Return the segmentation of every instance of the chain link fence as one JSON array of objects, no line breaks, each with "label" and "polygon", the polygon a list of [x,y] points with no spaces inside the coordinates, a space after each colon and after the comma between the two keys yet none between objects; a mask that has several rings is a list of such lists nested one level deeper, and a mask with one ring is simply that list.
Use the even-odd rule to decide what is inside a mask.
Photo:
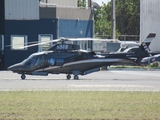
[{"label": "chain link fence", "polygon": [[[117,39],[121,41],[139,41],[140,37],[139,35],[120,35],[116,36],[116,40]],[[111,39],[111,36],[109,35],[95,35],[95,37],[103,39]]]}]

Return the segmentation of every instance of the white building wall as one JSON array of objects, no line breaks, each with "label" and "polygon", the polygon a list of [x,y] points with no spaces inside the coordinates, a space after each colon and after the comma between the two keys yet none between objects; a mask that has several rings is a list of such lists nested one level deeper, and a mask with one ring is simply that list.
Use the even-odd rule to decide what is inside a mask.
[{"label": "white building wall", "polygon": [[150,46],[150,49],[153,51],[160,51],[160,0],[140,0],[140,33],[141,31],[140,36],[140,40],[143,41],[149,33],[153,32],[157,34],[156,35],[155,39],[153,39],[153,41]]},{"label": "white building wall", "polygon": [[57,6],[68,7],[77,7],[77,1],[79,0],[41,0],[42,2],[47,3],[57,4]]},{"label": "white building wall", "polygon": [[32,20],[39,19],[39,0],[5,0],[5,19],[8,20]]}]

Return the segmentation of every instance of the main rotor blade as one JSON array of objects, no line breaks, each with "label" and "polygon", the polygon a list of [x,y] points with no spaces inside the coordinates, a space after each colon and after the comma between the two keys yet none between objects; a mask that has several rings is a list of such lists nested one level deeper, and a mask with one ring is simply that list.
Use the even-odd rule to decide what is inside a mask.
[{"label": "main rotor blade", "polygon": [[23,48],[27,48],[36,46],[45,44],[54,42],[58,42],[62,40],[60,39],[54,39],[56,40],[51,40],[47,42],[40,42],[35,44],[27,45],[23,47],[19,47],[22,49]]},{"label": "main rotor blade", "polygon": [[100,41],[113,42],[121,42],[119,40],[115,39],[106,39],[92,38],[62,38],[64,37],[61,38],[52,40],[45,42],[38,42],[34,44],[28,45],[23,46],[25,47],[20,47],[20,49],[22,49],[36,46],[41,45],[42,45],[54,42],[59,42],[72,41]]},{"label": "main rotor blade", "polygon": [[[33,41],[31,42],[27,42],[28,46],[30,44],[35,44],[39,42],[37,41]],[[13,45],[5,45],[5,47],[11,47]],[[14,44],[18,46],[22,44]]]},{"label": "main rotor blade", "polygon": [[73,41],[100,41],[113,42],[119,42],[119,40],[117,39],[106,39],[92,38],[68,38],[68,40]]}]

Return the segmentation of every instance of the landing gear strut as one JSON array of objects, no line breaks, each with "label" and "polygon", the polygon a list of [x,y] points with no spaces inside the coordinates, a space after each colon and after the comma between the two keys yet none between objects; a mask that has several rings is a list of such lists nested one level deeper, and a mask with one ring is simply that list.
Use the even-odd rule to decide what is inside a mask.
[{"label": "landing gear strut", "polygon": [[71,77],[71,75],[69,74],[65,77],[69,80]]},{"label": "landing gear strut", "polygon": [[22,74],[21,77],[22,81],[23,80],[26,78],[25,74]]}]

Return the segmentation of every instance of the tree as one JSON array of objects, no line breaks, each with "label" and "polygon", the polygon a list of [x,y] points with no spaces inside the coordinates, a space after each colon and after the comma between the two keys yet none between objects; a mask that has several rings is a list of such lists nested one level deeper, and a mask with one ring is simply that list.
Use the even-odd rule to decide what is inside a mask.
[{"label": "tree", "polygon": [[121,32],[120,33],[124,35],[124,34],[131,35],[131,34],[134,35],[139,35],[140,31],[140,0],[116,0],[116,25],[117,29]]},{"label": "tree", "polygon": [[86,0],[78,0],[78,7],[84,7],[85,9],[86,5]]},{"label": "tree", "polygon": [[[111,33],[111,3],[109,2],[108,4],[102,3],[103,5],[99,8],[101,9],[96,10],[94,16],[95,14],[95,34],[102,35],[109,35],[110,37]],[[116,29],[116,35],[119,35],[118,29]]]},{"label": "tree", "polygon": [[[116,0],[116,35],[135,35],[139,35],[140,31],[140,0]],[[95,33],[101,35],[111,35],[111,2],[108,2],[107,6],[104,2],[100,9],[95,11]]]},{"label": "tree", "polygon": [[111,26],[111,21],[108,21],[107,17],[108,18],[107,8],[109,7],[104,3],[103,2],[103,7],[102,5],[99,9],[95,10],[94,18],[95,22],[95,34],[102,35],[109,35],[110,34]]}]

